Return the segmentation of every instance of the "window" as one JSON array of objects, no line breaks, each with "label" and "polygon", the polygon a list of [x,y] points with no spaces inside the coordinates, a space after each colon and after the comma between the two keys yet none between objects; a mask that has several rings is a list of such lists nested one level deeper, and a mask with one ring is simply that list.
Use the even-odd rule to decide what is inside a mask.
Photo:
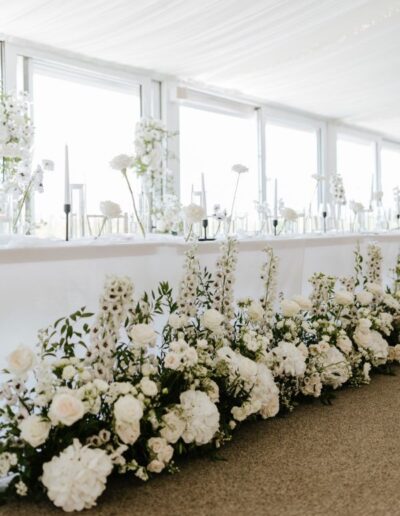
[{"label": "window", "polygon": [[40,235],[63,236],[64,173],[65,145],[69,146],[70,182],[84,185],[88,214],[99,214],[99,202],[105,200],[109,200],[119,203],[124,211],[131,211],[130,199],[121,174],[109,168],[109,162],[117,153],[132,153],[135,123],[140,119],[140,85],[121,82],[110,78],[98,77],[77,69],[58,68],[39,62],[33,62],[33,89],[35,136],[34,167],[44,159],[52,160],[55,165],[54,171],[45,172],[44,183],[44,193],[35,195],[40,196],[35,207],[36,221],[45,220],[47,225],[37,231]]},{"label": "window", "polygon": [[283,202],[285,206],[300,212],[309,210],[311,204],[315,210],[318,202],[317,195],[317,182],[312,176],[318,174],[318,130],[293,127],[277,123],[267,122],[265,130],[266,150],[267,199],[271,210],[274,211],[275,197],[274,181],[277,180],[277,198]]},{"label": "window", "polygon": [[394,210],[397,215],[398,211],[397,201],[395,204],[394,193],[394,188],[400,188],[400,148],[396,149],[393,147],[383,147],[381,154],[381,178],[383,197],[383,205],[387,208]]},{"label": "window", "polygon": [[337,172],[342,175],[347,201],[354,201],[362,204],[367,210],[371,202],[372,192],[376,190],[374,180],[376,169],[376,147],[375,142],[348,137],[345,135],[339,135],[337,142]]},{"label": "window", "polygon": [[195,193],[201,191],[201,178],[204,173],[208,215],[212,214],[215,205],[220,205],[221,209],[230,214],[237,176],[231,169],[234,164],[242,164],[249,168],[249,172],[241,175],[235,210],[236,219],[242,219],[241,227],[250,230],[255,229],[256,214],[254,202],[259,200],[258,161],[257,119],[255,109],[247,116],[238,116],[183,106],[180,109],[180,187],[182,203],[200,202]]}]

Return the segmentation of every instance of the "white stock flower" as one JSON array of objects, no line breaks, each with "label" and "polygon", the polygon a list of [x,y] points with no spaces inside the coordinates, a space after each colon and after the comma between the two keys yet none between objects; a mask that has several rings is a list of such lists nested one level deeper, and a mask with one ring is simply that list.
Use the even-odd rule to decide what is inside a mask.
[{"label": "white stock flower", "polygon": [[365,306],[371,304],[373,300],[373,295],[372,293],[365,290],[358,292],[356,296],[359,303],[363,306]]},{"label": "white stock flower", "polygon": [[187,443],[194,443],[199,446],[209,443],[213,438],[219,428],[219,413],[216,405],[212,402],[207,394],[201,391],[193,390],[184,391],[180,396],[180,406],[182,410],[182,417],[185,422],[185,429],[182,435],[183,440]]},{"label": "white stock flower", "polygon": [[157,334],[150,325],[141,323],[132,326],[130,330],[129,335],[133,343],[142,347],[148,347],[146,346],[152,347],[156,344]]},{"label": "white stock flower", "polygon": [[113,466],[112,461],[105,451],[101,449],[92,449],[87,446],[82,446],[76,438],[73,444],[69,446],[58,455],[52,458],[50,462],[43,464],[43,473],[41,480],[47,491],[47,495],[54,504],[67,512],[80,511],[94,507],[97,499],[103,492],[106,486],[107,477],[112,473]]},{"label": "white stock flower", "polygon": [[61,392],[55,395],[50,406],[48,415],[53,425],[56,425],[60,423],[66,426],[70,426],[83,417],[85,412],[84,405],[83,403],[72,390],[66,390],[65,392]]},{"label": "white stock flower", "polygon": [[44,443],[47,439],[51,428],[50,422],[45,420],[41,417],[37,415],[31,415],[26,418],[19,424],[19,428],[21,432],[21,438],[33,447],[35,448],[39,446]]},{"label": "white stock flower", "polygon": [[132,166],[133,162],[133,158],[132,157],[125,154],[121,154],[116,156],[110,161],[110,165],[112,169],[121,171],[125,170],[131,166]]},{"label": "white stock flower", "polygon": [[301,308],[299,304],[296,301],[286,299],[281,302],[281,306],[282,314],[286,317],[290,317],[294,316],[298,314]]},{"label": "white stock flower", "polygon": [[249,318],[252,321],[257,322],[262,320],[264,315],[264,310],[260,302],[256,301],[252,301],[250,305],[247,310]]},{"label": "white stock flower", "polygon": [[24,346],[20,346],[8,355],[7,360],[7,366],[9,371],[16,376],[20,376],[25,374],[32,369],[35,364],[36,358],[35,353],[28,347]]},{"label": "white stock flower", "polygon": [[185,218],[188,224],[193,224],[201,222],[206,216],[205,210],[202,206],[192,203],[187,206],[183,208],[183,213],[184,211]]},{"label": "white stock flower", "polygon": [[104,201],[100,202],[100,211],[104,217],[109,218],[116,218],[120,216],[121,216],[122,211],[121,206],[117,203],[113,202],[109,200]]},{"label": "white stock flower", "polygon": [[347,291],[343,290],[335,293],[334,299],[336,303],[343,306],[347,306],[353,303],[354,302],[354,298],[353,294]]},{"label": "white stock flower", "polygon": [[204,327],[214,333],[219,333],[222,329],[222,324],[224,320],[224,316],[217,310],[212,308],[205,311],[201,319]]},{"label": "white stock flower", "polygon": [[168,369],[177,370],[181,365],[181,357],[178,353],[172,352],[170,352],[166,354],[164,361],[164,366]]},{"label": "white stock flower", "polygon": [[302,310],[309,310],[312,308],[312,304],[310,299],[306,297],[300,295],[296,295],[292,297],[292,300],[298,304]]}]

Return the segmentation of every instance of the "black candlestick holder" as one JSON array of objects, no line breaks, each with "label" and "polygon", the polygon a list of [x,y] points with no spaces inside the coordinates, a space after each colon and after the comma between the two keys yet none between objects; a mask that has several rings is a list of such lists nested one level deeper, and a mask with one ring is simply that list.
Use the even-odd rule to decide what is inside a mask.
[{"label": "black candlestick holder", "polygon": [[397,226],[399,230],[400,228],[400,213],[398,213],[396,217],[397,219]]},{"label": "black candlestick holder", "polygon": [[277,229],[278,223],[278,219],[274,219],[272,220],[273,230],[274,236],[277,236]]},{"label": "black candlestick holder", "polygon": [[203,233],[205,235],[197,240],[202,241],[215,241],[215,238],[208,238],[207,236],[208,220],[209,219],[203,219],[202,221]]},{"label": "black candlestick holder", "polygon": [[66,218],[65,220],[66,224],[66,236],[65,240],[68,241],[69,241],[69,217],[71,210],[71,204],[64,204],[64,211]]},{"label": "black candlestick holder", "polygon": [[327,211],[323,211],[322,213],[323,221],[323,230],[325,234],[327,231]]}]

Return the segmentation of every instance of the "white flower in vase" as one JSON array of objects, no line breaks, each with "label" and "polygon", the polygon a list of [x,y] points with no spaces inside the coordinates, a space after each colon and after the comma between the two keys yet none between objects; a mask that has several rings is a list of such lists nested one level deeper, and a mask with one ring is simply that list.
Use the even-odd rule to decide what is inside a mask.
[{"label": "white flower in vase", "polygon": [[183,211],[186,223],[189,225],[189,232],[186,238],[187,242],[188,241],[192,233],[193,228],[193,224],[199,223],[206,218],[206,213],[203,207],[196,204],[192,203],[187,206],[183,208]]},{"label": "white flower in vase", "polygon": [[121,206],[117,203],[113,202],[109,200],[104,201],[100,202],[100,211],[104,217],[108,218],[109,219],[113,218],[117,218],[122,215],[120,214],[122,213]]},{"label": "white flower in vase", "polygon": [[292,222],[296,221],[297,220],[299,216],[297,212],[293,209],[288,207],[283,207],[281,210],[281,215],[285,221]]},{"label": "white flower in vase", "polygon": [[120,171],[125,170],[129,168],[133,165],[133,157],[130,156],[126,154],[122,154],[115,156],[110,162],[110,166],[112,169]]}]

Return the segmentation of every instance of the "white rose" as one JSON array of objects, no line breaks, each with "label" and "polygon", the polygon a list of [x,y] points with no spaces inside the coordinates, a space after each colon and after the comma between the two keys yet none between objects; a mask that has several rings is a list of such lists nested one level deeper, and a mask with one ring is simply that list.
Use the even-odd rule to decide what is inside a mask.
[{"label": "white rose", "polygon": [[125,444],[130,445],[134,444],[140,435],[140,422],[141,421],[137,420],[130,423],[121,422],[117,422],[115,426],[115,430],[117,434],[121,441]]},{"label": "white rose", "polygon": [[35,448],[39,446],[44,443],[47,439],[51,428],[50,422],[46,421],[38,415],[31,415],[26,418],[21,422],[19,426],[21,433],[21,438],[33,447]]},{"label": "white rose", "polygon": [[339,291],[335,293],[335,298],[334,296],[335,303],[336,303],[343,306],[347,306],[353,303],[354,301],[354,297],[352,293],[342,290],[344,291]]},{"label": "white rose", "polygon": [[114,407],[114,414],[115,418],[118,423],[132,423],[141,419],[143,415],[143,407],[141,402],[133,396],[129,394],[125,394],[127,395],[122,396],[115,402]]},{"label": "white rose", "polygon": [[159,473],[164,469],[165,465],[162,461],[155,459],[150,462],[147,467],[147,470],[153,473]]},{"label": "white rose", "polygon": [[173,352],[170,352],[166,354],[164,361],[164,366],[169,369],[176,370],[180,367],[181,363],[180,357],[177,353]]},{"label": "white rose", "polygon": [[310,299],[300,295],[297,295],[292,297],[292,300],[298,304],[302,310],[309,310],[312,308],[312,304],[310,300]]},{"label": "white rose", "polygon": [[56,425],[60,423],[66,426],[70,426],[83,417],[85,411],[83,402],[75,396],[67,392],[63,392],[55,395],[50,406],[48,415],[52,423]]},{"label": "white rose", "polygon": [[300,310],[301,309],[298,303],[294,301],[290,300],[283,300],[281,303],[281,308],[282,312],[285,317],[291,317],[297,315]]},{"label": "white rose", "polygon": [[110,166],[115,170],[125,170],[130,167],[133,163],[133,159],[132,157],[125,154],[121,154],[116,156],[110,161]]},{"label": "white rose", "polygon": [[7,358],[7,362],[8,370],[13,374],[17,376],[23,375],[33,368],[35,361],[35,355],[33,351],[28,347],[24,346],[20,346],[10,354]]},{"label": "white rose", "polygon": [[62,378],[67,381],[71,379],[75,376],[76,372],[75,366],[69,365],[63,369]]},{"label": "white rose", "polygon": [[373,300],[373,295],[372,293],[365,290],[359,292],[356,297],[360,304],[364,306],[369,305]]},{"label": "white rose", "polygon": [[220,312],[215,309],[209,309],[204,312],[202,319],[202,323],[205,328],[215,333],[219,333],[222,328],[221,326],[224,320],[224,316]]},{"label": "white rose", "polygon": [[120,205],[111,201],[107,200],[105,201],[100,202],[100,211],[104,217],[109,218],[116,218],[120,216],[121,216],[122,211]]},{"label": "white rose", "polygon": [[192,224],[200,222],[206,217],[205,209],[201,206],[192,203],[187,206],[183,208],[183,210],[187,223],[191,225]]},{"label": "white rose", "polygon": [[260,302],[253,301],[248,308],[248,313],[250,320],[254,321],[258,321],[262,320],[264,314],[264,310]]},{"label": "white rose", "polygon": [[134,344],[139,345],[143,347],[149,346],[150,348],[156,344],[157,335],[153,329],[150,325],[141,323],[142,324],[137,324],[132,327],[129,334]]},{"label": "white rose", "polygon": [[149,377],[145,377],[141,379],[140,383],[140,387],[144,395],[147,396],[151,397],[156,395],[158,391],[158,388],[156,383],[148,378]]}]

